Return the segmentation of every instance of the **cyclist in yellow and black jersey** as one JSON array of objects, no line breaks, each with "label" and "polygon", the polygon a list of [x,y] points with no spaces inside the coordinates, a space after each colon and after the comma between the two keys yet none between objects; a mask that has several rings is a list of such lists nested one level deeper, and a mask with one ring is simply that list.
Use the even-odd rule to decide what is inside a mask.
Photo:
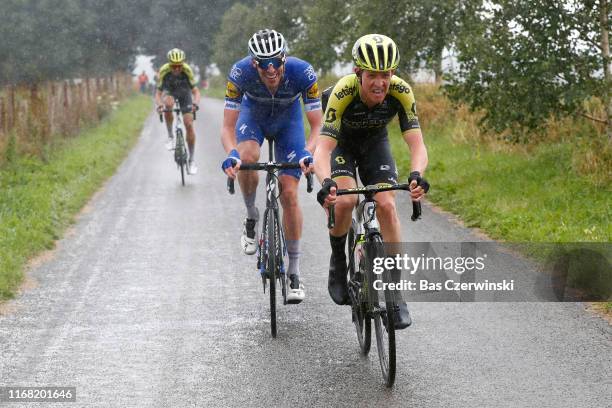
[{"label": "cyclist in yellow and black jersey", "polygon": [[188,166],[189,174],[196,174],[198,170],[194,160],[195,138],[195,132],[193,124],[193,114],[198,108],[200,101],[200,93],[197,87],[193,72],[190,66],[185,62],[186,56],[182,50],[175,48],[168,52],[168,63],[164,64],[160,69],[157,82],[157,90],[155,96],[155,101],[158,111],[167,110],[164,114],[168,133],[168,140],[167,145],[168,149],[173,149],[173,138],[172,129],[173,117],[172,110],[174,106],[175,98],[179,101],[187,135],[186,139],[189,149],[189,157],[190,165]]},{"label": "cyclist in yellow and black jersey", "polygon": [[365,143],[369,144],[386,137],[387,133],[387,125],[397,114],[400,122],[400,128],[402,132],[420,128],[417,116],[415,99],[410,87],[405,81],[395,75],[391,77],[388,92],[382,103],[375,105],[371,108],[362,100],[359,93],[360,87],[360,78],[355,74],[344,76],[335,86],[324,90],[322,98],[326,115],[321,134],[334,138],[343,144],[354,145]]},{"label": "cyclist in yellow and black jersey", "polygon": [[[399,52],[394,41],[385,35],[371,34],[359,38],[354,45],[352,52],[355,65],[354,74],[343,77],[333,88],[323,93],[324,121],[314,157],[315,171],[323,186],[316,197],[325,208],[335,204],[335,227],[330,230],[331,255],[328,285],[330,295],[336,304],[347,304],[349,300],[347,285],[346,237],[351,224],[352,211],[358,201],[355,195],[335,196],[336,189],[356,188],[357,171],[363,185],[378,184],[396,184],[398,176],[387,136],[387,126],[397,114],[402,135],[410,150],[412,171],[410,177],[412,200],[419,201],[425,192],[420,185],[428,160],[416,111],[415,98],[409,85],[394,74],[399,62]],[[375,197],[377,204],[377,215],[384,241],[390,243],[401,242],[400,222],[396,209],[394,192],[379,192]],[[411,325],[411,319],[405,302],[400,302],[395,314],[395,325],[398,330]],[[394,279],[399,278],[396,272]]]}]

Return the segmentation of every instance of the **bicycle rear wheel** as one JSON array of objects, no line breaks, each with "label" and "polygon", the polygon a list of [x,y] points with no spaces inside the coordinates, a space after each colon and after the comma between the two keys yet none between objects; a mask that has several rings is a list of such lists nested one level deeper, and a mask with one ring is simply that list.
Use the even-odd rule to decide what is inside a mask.
[{"label": "bicycle rear wheel", "polygon": [[[355,254],[357,225],[353,218],[351,228],[348,235],[348,250],[349,292],[351,300],[352,321],[355,327],[360,349],[362,355],[368,355],[371,345],[371,319],[368,313],[368,306],[367,299],[363,296],[364,274],[362,271],[357,276],[356,261]],[[360,262],[357,268],[363,268],[363,262]]]},{"label": "bicycle rear wheel", "polygon": [[[394,302],[388,294],[382,291],[376,291],[370,298],[372,302],[372,317],[374,324],[379,359],[381,370],[386,387],[392,387],[395,381],[396,367],[396,349],[394,319]],[[365,247],[368,268],[372,267],[374,258],[385,256],[382,240],[379,236],[374,236],[374,242]],[[385,277],[384,282],[390,282],[389,275],[389,271],[384,271],[383,276]]]},{"label": "bicycle rear wheel", "polygon": [[267,257],[266,272],[269,282],[269,288],[271,328],[271,334],[274,339],[277,335],[276,306],[276,283],[277,273],[276,275],[277,263],[276,255],[277,247],[277,243],[275,235],[276,227],[276,219],[272,210],[266,210],[266,239]]}]

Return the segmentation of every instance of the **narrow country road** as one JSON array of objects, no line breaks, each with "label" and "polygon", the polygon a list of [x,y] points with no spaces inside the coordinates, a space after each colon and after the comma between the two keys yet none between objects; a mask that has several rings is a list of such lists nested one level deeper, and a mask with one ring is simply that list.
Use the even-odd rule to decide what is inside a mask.
[{"label": "narrow country road", "polygon": [[[302,182],[300,194],[305,216],[301,272],[308,293],[305,303],[279,307],[278,339],[270,338],[268,304],[255,269],[255,258],[241,254],[239,241],[244,213],[241,197],[228,195],[219,163],[225,155],[219,142],[223,102],[204,98],[197,122],[199,175],[189,177],[184,188],[169,152],[164,149],[164,129],[154,114],[148,118],[138,144],[104,188],[93,198],[68,234],[59,242],[56,250],[30,271],[25,292],[3,306],[0,316],[0,386],[75,386],[77,391],[76,403],[56,403],[52,407],[342,407],[609,407],[612,400],[612,330],[608,323],[584,310],[582,303],[439,303],[411,302],[414,325],[398,334],[398,373],[394,389],[383,387],[375,348],[368,358],[360,356],[348,308],[334,305],[327,294],[328,241],[323,213]],[[422,222],[403,222],[404,236],[411,241],[457,242],[483,239],[426,206]],[[507,273],[522,273],[526,262],[506,253]],[[403,220],[409,217],[410,203],[399,205]],[[259,208],[264,209],[263,193],[258,196]]]}]

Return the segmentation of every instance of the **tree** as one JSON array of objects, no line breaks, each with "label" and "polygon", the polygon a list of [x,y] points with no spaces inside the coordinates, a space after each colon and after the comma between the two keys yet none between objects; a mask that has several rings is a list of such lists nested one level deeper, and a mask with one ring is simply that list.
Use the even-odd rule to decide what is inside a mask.
[{"label": "tree", "polygon": [[400,70],[405,74],[420,68],[428,68],[434,71],[437,82],[442,80],[442,63],[444,51],[452,48],[456,36],[461,28],[461,17],[465,14],[467,9],[474,8],[474,1],[466,0],[434,0],[428,1],[404,0],[393,2],[378,0],[354,0],[350,1],[328,0],[318,0],[314,6],[305,7],[304,13],[305,31],[297,45],[301,49],[306,50],[315,65],[325,70],[330,69],[336,60],[350,61],[352,46],[355,40],[364,34],[373,33],[385,34],[393,39],[398,45],[401,57]]},{"label": "tree", "polygon": [[[6,19],[0,27],[0,52],[3,56],[0,66],[0,83],[15,83],[36,82],[51,79],[60,79],[99,74],[107,74],[126,68],[136,52],[136,37],[141,28],[139,24],[145,21],[149,3],[144,0],[136,0],[129,2],[114,0],[7,0],[2,4]],[[144,13],[144,18],[140,19],[134,17]]]},{"label": "tree", "polygon": [[221,21],[220,30],[215,37],[214,42],[214,47],[213,60],[224,75],[228,73],[230,68],[234,62],[247,55],[247,42],[251,35],[257,30],[259,26],[255,19],[249,17],[252,11],[249,7],[238,2],[226,11]]},{"label": "tree", "polygon": [[538,129],[543,127],[550,116],[585,115],[582,108],[585,100],[594,97],[603,98],[609,107],[608,91],[611,77],[601,74],[609,68],[602,45],[603,34],[609,30],[609,19],[601,18],[601,10],[606,9],[603,16],[608,18],[607,0],[591,1],[572,0],[561,2],[550,0],[506,0],[483,5],[458,42],[460,69],[449,89],[449,94],[455,101],[467,101],[473,109],[483,109],[485,113],[483,124],[499,132],[509,128]]},{"label": "tree", "polygon": [[215,51],[212,58],[223,74],[227,73],[233,63],[248,54],[247,43],[254,32],[266,28],[274,29],[282,33],[288,44],[290,54],[304,58],[296,47],[300,34],[303,29],[302,19],[303,7],[300,3],[287,3],[281,4],[273,0],[262,0],[253,6],[248,6],[241,3],[234,4],[222,17],[219,31],[215,37],[214,44]]},{"label": "tree", "polygon": [[302,16],[303,30],[296,38],[294,46],[296,54],[304,56],[317,70],[325,72],[330,70],[338,60],[348,60],[344,52],[347,47],[352,46],[352,36],[351,3],[340,0],[318,0],[315,4],[304,7]]},{"label": "tree", "polygon": [[147,21],[147,25],[140,37],[139,42],[142,46],[142,51],[157,56],[157,65],[161,65],[166,62],[166,53],[173,48],[181,48],[186,52],[189,62],[202,67],[212,63],[212,56],[215,51],[214,46],[214,38],[218,30],[223,15],[233,2],[229,0],[209,0],[205,3],[199,0],[184,0],[179,3],[172,5],[165,1],[155,0],[150,4],[151,16]]}]

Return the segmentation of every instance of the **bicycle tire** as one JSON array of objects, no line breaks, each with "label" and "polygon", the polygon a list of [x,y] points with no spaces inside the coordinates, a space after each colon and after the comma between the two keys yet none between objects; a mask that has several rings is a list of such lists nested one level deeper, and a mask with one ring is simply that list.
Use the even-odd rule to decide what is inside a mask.
[{"label": "bicycle tire", "polygon": [[[355,258],[356,234],[357,224],[353,218],[351,227],[348,236],[348,258],[349,280],[349,290],[357,290],[357,293],[353,292],[351,298],[352,303],[351,306],[352,319],[356,332],[361,354],[365,356],[369,353],[371,346],[371,319],[368,313],[368,304],[363,298],[361,289],[356,289],[361,285],[365,284],[362,278],[362,282],[355,282]],[[366,276],[362,272],[361,277]]]},{"label": "bicycle tire", "polygon": [[186,151],[185,146],[185,142],[181,128],[177,128],[176,135],[175,156],[175,160],[180,170],[181,178],[181,182],[184,187],[185,185],[185,181],[186,161],[185,157]]},{"label": "bicycle tire", "polygon": [[[380,365],[384,381],[386,387],[392,387],[395,381],[396,367],[396,348],[395,337],[394,308],[395,306],[393,301],[388,301],[386,294],[382,295],[383,299],[381,302],[379,294],[373,304],[371,312],[375,330],[377,347]],[[368,267],[372,266],[374,257],[384,257],[384,249],[382,239],[377,235],[373,237],[373,244],[364,249],[368,262]],[[387,270],[384,274],[388,277],[384,280],[389,282],[388,276],[389,272]]]},{"label": "bicycle tire", "polygon": [[283,274],[282,270],[284,247],[284,243],[281,237],[281,233],[280,228],[281,224],[279,218],[278,210],[275,210],[275,216],[277,221],[276,224],[279,228],[276,232],[275,236],[277,244],[276,247],[276,253],[278,257],[277,268],[278,269],[279,281],[281,284],[281,291],[283,298],[283,304],[287,306],[287,276],[285,271]]},{"label": "bicycle tire", "polygon": [[277,262],[276,255],[277,243],[275,237],[276,225],[276,221],[273,210],[266,210],[266,242],[267,256],[266,271],[269,282],[270,314],[271,334],[274,339],[277,335],[276,306],[276,267],[277,269],[276,260]]}]

